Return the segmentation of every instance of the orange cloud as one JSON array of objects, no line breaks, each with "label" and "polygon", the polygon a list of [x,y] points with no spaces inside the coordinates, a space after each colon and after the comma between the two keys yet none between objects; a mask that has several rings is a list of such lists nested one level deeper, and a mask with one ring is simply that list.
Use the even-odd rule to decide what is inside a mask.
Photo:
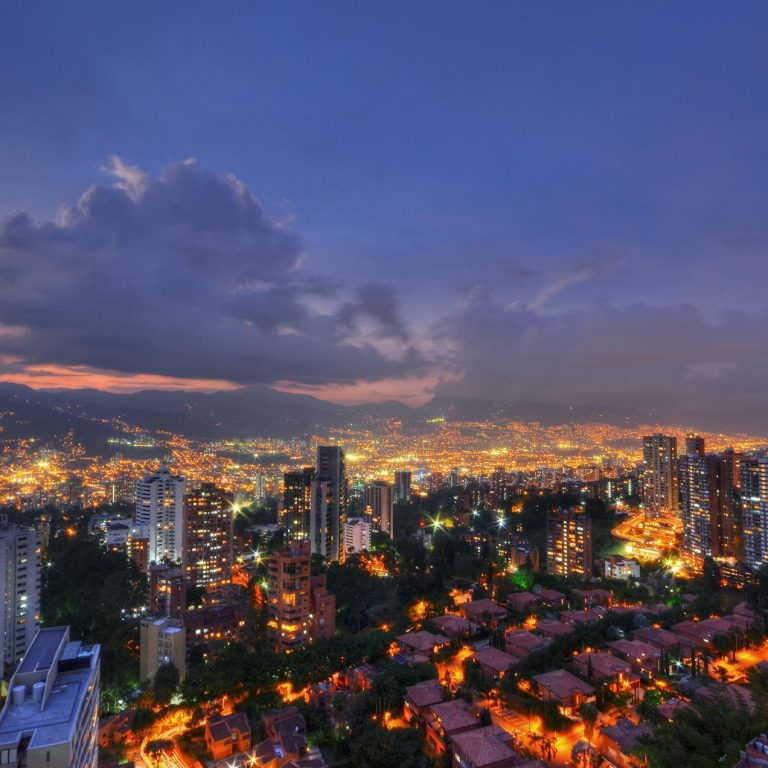
[{"label": "orange cloud", "polygon": [[147,389],[170,390],[213,391],[238,389],[238,385],[224,380],[188,379],[149,374],[124,374],[119,372],[94,369],[84,366],[66,366],[47,364],[25,366],[17,372],[0,375],[0,381],[16,383],[40,389],[62,388],[67,389],[91,388],[125,394]]}]

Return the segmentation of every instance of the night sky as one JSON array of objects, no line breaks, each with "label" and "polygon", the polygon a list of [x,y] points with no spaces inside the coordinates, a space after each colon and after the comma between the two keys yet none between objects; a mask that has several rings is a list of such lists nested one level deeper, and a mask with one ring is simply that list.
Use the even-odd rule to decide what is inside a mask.
[{"label": "night sky", "polygon": [[526,408],[553,405],[672,420],[768,431],[768,5],[764,2],[252,2],[11,2],[0,4],[0,379],[40,386],[93,386],[124,391],[153,387],[220,388],[260,383],[346,403],[397,399],[414,405],[438,396],[500,400]]}]

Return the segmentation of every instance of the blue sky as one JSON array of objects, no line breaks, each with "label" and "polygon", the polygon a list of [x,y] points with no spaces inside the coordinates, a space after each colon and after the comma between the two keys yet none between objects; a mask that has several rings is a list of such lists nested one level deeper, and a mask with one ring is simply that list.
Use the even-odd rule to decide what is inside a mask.
[{"label": "blue sky", "polygon": [[[112,155],[160,180],[168,167],[194,157],[200,170],[244,183],[271,224],[299,240],[296,263],[272,280],[292,282],[293,313],[310,306],[307,323],[232,349],[240,361],[246,352],[274,375],[236,375],[234,383],[285,381],[335,398],[391,395],[420,399],[435,391],[530,400],[532,396],[589,403],[615,397],[617,407],[652,407],[692,384],[702,391],[702,411],[740,382],[752,404],[758,402],[764,337],[768,185],[768,6],[764,3],[642,2],[319,3],[315,2],[7,3],[0,12],[0,218],[24,212],[41,228],[93,186],[112,187]],[[669,347],[642,346],[646,391],[620,383],[610,392],[598,383],[624,363],[618,352],[611,361],[595,351],[593,328],[610,326],[619,337],[642,339],[659,317],[671,317]],[[31,317],[5,349],[7,374],[21,378],[30,365],[80,366],[101,371],[107,358],[86,351],[55,356]],[[168,362],[168,351],[160,346],[144,359],[109,357],[110,371],[191,379],[230,379]],[[332,346],[328,367],[314,376],[281,367],[281,347],[288,333]],[[374,284],[386,294],[405,334],[378,326],[383,317],[354,311],[355,327],[337,321],[362,287]],[[554,365],[540,349],[561,342],[565,328],[570,339],[563,374],[573,389],[542,389]],[[7,234],[0,241],[0,276],[10,286],[26,260]],[[541,372],[533,381],[496,363],[499,352]],[[22,247],[34,250],[38,267],[60,259],[38,236]],[[492,321],[498,341],[483,359],[475,359]],[[480,382],[467,374],[467,360],[496,369]],[[164,236],[153,228],[157,243],[144,245],[162,261]],[[222,297],[200,297],[215,321]],[[60,343],[83,347],[75,325]],[[739,345],[727,344],[729,327],[747,338]],[[68,299],[52,284],[46,298],[55,303]],[[311,296],[305,284],[332,282]],[[391,376],[382,376],[382,360],[392,362]],[[15,325],[0,305],[0,324]],[[123,257],[143,263],[133,247]],[[347,361],[350,347],[366,359]],[[333,376],[334,353],[344,359]],[[603,376],[585,376],[587,363]],[[221,321],[231,333],[229,309]],[[135,322],[128,306],[122,323]],[[322,325],[322,338],[306,330]]]}]

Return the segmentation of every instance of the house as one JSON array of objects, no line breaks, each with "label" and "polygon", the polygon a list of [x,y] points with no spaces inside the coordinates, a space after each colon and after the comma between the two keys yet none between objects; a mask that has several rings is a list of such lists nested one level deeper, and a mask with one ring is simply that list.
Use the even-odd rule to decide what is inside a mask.
[{"label": "house", "polygon": [[577,714],[581,704],[595,702],[595,688],[563,668],[535,676],[533,680],[543,701],[555,701],[563,715],[570,716]]},{"label": "house", "polygon": [[728,709],[741,709],[753,716],[757,710],[757,705],[749,688],[736,684],[725,685],[718,683],[713,683],[697,690],[696,698],[710,703],[721,704]]},{"label": "house", "polygon": [[499,623],[507,617],[507,610],[490,599],[483,599],[462,605],[462,611],[466,619],[478,625],[494,629],[498,627]]},{"label": "house", "polygon": [[306,722],[296,707],[291,706],[278,710],[268,710],[261,714],[262,725],[266,738],[256,746],[254,752],[255,762],[262,768],[280,768],[290,761],[295,761],[307,757],[308,753]]},{"label": "house", "polygon": [[551,609],[555,609],[565,607],[567,604],[567,597],[565,594],[553,589],[542,589],[536,593],[540,600],[543,607]]},{"label": "house", "polygon": [[604,614],[597,610],[583,609],[581,610],[565,610],[560,613],[560,618],[561,622],[572,625],[578,626],[595,622],[603,618]]},{"label": "house", "polygon": [[131,727],[135,713],[135,709],[128,709],[110,717],[102,718],[99,723],[99,745],[104,748],[124,743],[132,734]]},{"label": "house", "polygon": [[541,599],[535,594],[528,592],[520,592],[507,595],[507,600],[508,606],[511,611],[522,614],[529,614],[536,610],[541,603]]},{"label": "house", "polygon": [[346,682],[349,688],[355,692],[361,692],[370,689],[377,674],[377,670],[371,664],[365,663],[356,667],[349,669],[346,674]]},{"label": "house", "polygon": [[701,646],[712,643],[717,636],[728,636],[729,630],[731,626],[728,622],[721,619],[714,619],[710,618],[703,621],[685,621],[672,625],[671,630],[677,634],[687,638],[696,646]]},{"label": "house", "polygon": [[422,631],[408,633],[397,637],[397,652],[405,662],[410,664],[424,662],[428,662],[432,654],[437,652],[441,648],[450,644],[450,638],[440,634],[436,635],[422,629]]},{"label": "house", "polygon": [[513,768],[524,762],[514,750],[511,745],[511,735],[498,725],[493,725],[455,735],[453,739],[453,763],[458,768]]},{"label": "house", "polygon": [[690,706],[690,703],[682,699],[677,699],[673,698],[666,701],[656,707],[656,712],[661,722],[669,723],[673,721],[675,714],[679,711]]},{"label": "house", "polygon": [[611,607],[613,600],[613,595],[610,591],[598,588],[585,590],[575,589],[571,591],[571,601],[574,606],[581,606],[586,608],[590,608],[598,605],[606,607]]},{"label": "house", "polygon": [[509,630],[505,635],[505,651],[519,661],[521,661],[530,655],[545,649],[552,643],[551,638],[543,637],[532,633],[526,630]]},{"label": "house", "polygon": [[425,719],[427,741],[437,754],[445,752],[451,745],[454,736],[480,727],[479,713],[474,710],[471,705],[462,699],[458,699],[436,704],[428,707]]},{"label": "house", "polygon": [[437,680],[428,680],[423,682],[407,687],[404,699],[404,719],[409,722],[415,721],[423,723],[429,707],[442,702],[445,696],[445,691]]},{"label": "house", "polygon": [[207,718],[205,726],[205,741],[208,751],[214,760],[221,760],[239,753],[248,751],[251,747],[251,731],[247,716],[243,713],[234,713],[227,716],[217,714]]},{"label": "house", "polygon": [[484,675],[493,679],[500,679],[506,674],[511,666],[517,663],[518,660],[513,656],[493,647],[489,646],[475,653],[475,661],[479,664]]},{"label": "house", "polygon": [[441,633],[452,639],[462,639],[469,638],[475,633],[476,629],[475,625],[462,616],[453,614],[446,614],[432,620],[432,623],[439,629]]},{"label": "house", "polygon": [[635,672],[652,678],[659,670],[661,652],[658,648],[639,640],[631,640],[623,639],[608,643],[608,647],[615,656],[628,662]]},{"label": "house", "polygon": [[571,634],[574,630],[574,626],[552,619],[538,622],[535,628],[535,632],[551,640],[555,639],[562,636]]},{"label": "house", "polygon": [[690,658],[692,652],[692,648],[695,643],[688,637],[657,627],[652,626],[642,628],[637,630],[633,633],[634,639],[639,640],[653,646],[666,653],[676,657],[681,657],[684,659]]},{"label": "house", "polygon": [[619,719],[615,725],[601,727],[598,739],[598,747],[609,765],[619,768],[639,768],[648,764],[643,758],[634,756],[641,744],[641,739],[652,735],[654,729],[649,724],[637,724],[627,719]]},{"label": "house", "polygon": [[614,693],[630,693],[635,700],[642,698],[641,682],[639,677],[633,672],[629,663],[609,653],[599,651],[597,652],[584,652],[576,655],[573,660],[573,668],[581,676],[593,682],[605,682]]}]

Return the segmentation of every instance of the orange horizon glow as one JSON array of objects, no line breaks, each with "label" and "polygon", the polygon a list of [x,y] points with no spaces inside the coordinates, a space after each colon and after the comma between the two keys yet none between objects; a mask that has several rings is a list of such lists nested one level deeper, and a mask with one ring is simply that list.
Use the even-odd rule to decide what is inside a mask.
[{"label": "orange horizon glow", "polygon": [[34,389],[94,389],[121,394],[128,394],[144,390],[181,390],[210,392],[236,390],[241,386],[225,380],[209,379],[189,379],[153,374],[127,374],[114,371],[95,369],[85,366],[64,366],[52,364],[27,365],[18,373],[7,373],[0,375],[0,382],[22,384]]}]

